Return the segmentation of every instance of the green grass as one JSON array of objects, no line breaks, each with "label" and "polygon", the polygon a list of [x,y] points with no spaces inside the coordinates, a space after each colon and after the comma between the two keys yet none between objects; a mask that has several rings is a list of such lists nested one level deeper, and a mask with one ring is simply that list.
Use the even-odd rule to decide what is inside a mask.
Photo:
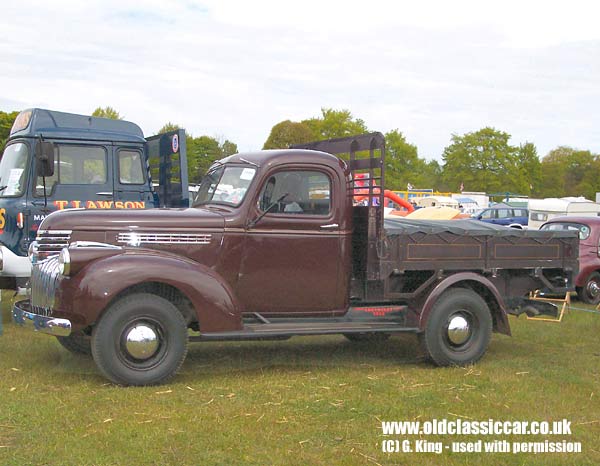
[{"label": "green grass", "polygon": [[[600,464],[600,314],[571,311],[560,324],[511,319],[513,338],[495,335],[485,358],[471,368],[437,368],[419,360],[414,337],[395,337],[386,343],[367,346],[348,342],[341,337],[294,338],[285,342],[193,343],[182,370],[172,383],[161,387],[125,388],[112,385],[99,375],[92,360],[71,355],[50,336],[31,333],[10,324],[7,301],[3,302],[4,335],[0,337],[0,464],[96,465],[173,464],[473,464]],[[573,435],[564,439],[583,443],[581,454],[482,454],[382,453],[380,421],[450,419],[460,416],[476,420],[572,420]],[[423,439],[446,442],[495,439],[472,436],[430,436]],[[545,437],[504,437],[510,441],[543,441]]]}]

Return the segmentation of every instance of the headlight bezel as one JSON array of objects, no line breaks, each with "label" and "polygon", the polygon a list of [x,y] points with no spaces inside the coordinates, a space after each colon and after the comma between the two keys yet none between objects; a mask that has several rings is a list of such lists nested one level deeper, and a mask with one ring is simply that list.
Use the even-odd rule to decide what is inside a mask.
[{"label": "headlight bezel", "polygon": [[64,276],[69,276],[71,271],[71,256],[68,248],[63,248],[58,256],[58,269],[60,274]]}]

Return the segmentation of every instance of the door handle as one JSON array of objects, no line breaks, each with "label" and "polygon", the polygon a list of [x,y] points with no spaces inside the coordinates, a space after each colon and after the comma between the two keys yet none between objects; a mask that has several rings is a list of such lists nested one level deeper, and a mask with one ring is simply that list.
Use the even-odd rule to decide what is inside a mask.
[{"label": "door handle", "polygon": [[97,192],[96,195],[101,196],[113,196],[113,192]]},{"label": "door handle", "polygon": [[339,228],[339,225],[336,223],[332,223],[334,224],[330,224],[322,225],[319,227],[322,229],[335,229]]}]

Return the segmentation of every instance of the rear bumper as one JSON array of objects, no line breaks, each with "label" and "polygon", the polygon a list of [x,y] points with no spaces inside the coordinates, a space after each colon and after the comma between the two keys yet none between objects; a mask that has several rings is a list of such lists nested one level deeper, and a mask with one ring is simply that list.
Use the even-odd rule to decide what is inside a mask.
[{"label": "rear bumper", "polygon": [[35,331],[39,331],[45,333],[56,336],[69,336],[71,332],[71,323],[68,319],[57,318],[36,314],[31,311],[30,300],[23,300],[15,303],[12,311],[13,321],[17,324],[26,327]]}]

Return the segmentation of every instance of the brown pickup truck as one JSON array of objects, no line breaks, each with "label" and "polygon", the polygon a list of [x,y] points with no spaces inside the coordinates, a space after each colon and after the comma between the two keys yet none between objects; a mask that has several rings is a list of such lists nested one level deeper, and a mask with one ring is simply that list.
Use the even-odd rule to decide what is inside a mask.
[{"label": "brown pickup truck", "polygon": [[[507,313],[556,313],[554,306],[527,299],[529,291],[543,288],[558,292],[571,289],[578,264],[578,237],[572,232],[519,231],[468,220],[442,222],[383,219],[383,193],[385,142],[380,132],[366,135],[308,144],[303,148],[236,154],[214,164],[202,182],[192,208],[137,211],[113,211],[67,210],[51,214],[43,222],[31,250],[33,268],[30,299],[16,303],[12,313],[15,322],[56,336],[62,345],[73,352],[92,354],[99,369],[109,380],[126,385],[160,384],[173,377],[185,359],[188,341],[282,339],[297,335],[341,334],[353,341],[381,340],[403,331],[417,334],[426,355],[437,365],[463,365],[477,362],[485,353],[493,331],[510,335]],[[357,190],[368,200],[367,205],[356,205]],[[333,154],[349,153],[346,162]],[[361,188],[354,182],[360,172]]]}]

